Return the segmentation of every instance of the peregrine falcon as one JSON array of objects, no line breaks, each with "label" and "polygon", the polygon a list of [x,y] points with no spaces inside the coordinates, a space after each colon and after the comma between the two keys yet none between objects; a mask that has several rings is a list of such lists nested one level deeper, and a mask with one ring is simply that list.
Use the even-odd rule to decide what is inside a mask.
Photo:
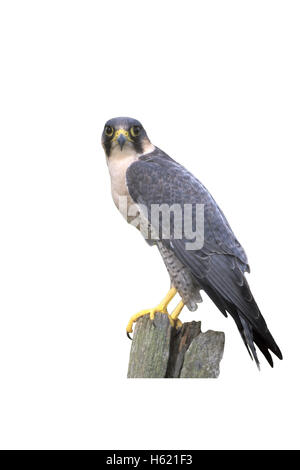
[{"label": "peregrine falcon", "polygon": [[[195,176],[157,147],[151,143],[141,123],[134,119],[126,117],[117,117],[106,122],[102,136],[102,142],[111,179],[111,188],[113,201],[126,219],[141,231],[148,244],[157,246],[170,276],[171,287],[164,299],[156,307],[140,311],[131,317],[126,329],[128,337],[134,324],[142,315],[149,315],[152,320],[157,312],[168,315],[172,326],[180,328],[182,324],[178,317],[184,306],[193,311],[197,309],[197,304],[202,301],[200,291],[204,290],[225,317],[229,313],[233,318],[249,354],[260,367],[255,345],[259,348],[269,363],[273,367],[271,351],[281,360],[282,354],[271,334],[252,294],[244,274],[250,271],[247,257],[243,248],[235,236],[225,216],[209,192]],[[170,315],[167,309],[168,305],[177,292],[182,299]],[[164,230],[162,206],[170,208],[168,230]],[[178,207],[192,228],[187,232],[178,216]],[[197,224],[197,205],[202,209],[202,224]],[[196,246],[191,243],[190,232],[194,240],[198,239],[202,242]],[[190,207],[190,211],[185,211],[185,207]]]}]

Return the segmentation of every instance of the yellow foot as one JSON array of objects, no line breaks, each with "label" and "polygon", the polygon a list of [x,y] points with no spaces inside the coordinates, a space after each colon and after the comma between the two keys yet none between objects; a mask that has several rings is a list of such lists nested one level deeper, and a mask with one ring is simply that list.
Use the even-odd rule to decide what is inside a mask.
[{"label": "yellow foot", "polygon": [[159,306],[155,307],[155,308],[143,310],[139,312],[131,317],[126,328],[127,336],[131,339],[130,335],[128,334],[132,333],[133,329],[133,324],[141,317],[149,314],[150,316],[150,320],[154,320],[156,312],[157,313],[159,313],[166,314],[168,317],[172,327],[176,326],[174,321],[171,317],[166,310],[161,309],[159,304]]},{"label": "yellow foot", "polygon": [[167,310],[167,307],[169,303],[176,294],[177,292],[176,290],[173,286],[169,291],[165,298],[163,300],[157,307],[150,309],[143,310],[139,312],[131,317],[126,328],[127,335],[131,340],[130,334],[133,330],[133,324],[141,317],[149,314],[151,320],[154,320],[155,316],[156,313],[160,313],[168,315],[171,325],[173,328],[175,326],[175,322],[169,314]]},{"label": "yellow foot", "polygon": [[180,321],[182,320],[177,319],[175,322],[175,325],[174,325],[176,329],[180,329],[183,325],[184,324]]},{"label": "yellow foot", "polygon": [[184,305],[183,301],[180,301],[179,303],[173,311],[170,316],[173,321],[175,325],[176,329],[178,329],[182,327],[182,323],[178,318],[184,306]]}]

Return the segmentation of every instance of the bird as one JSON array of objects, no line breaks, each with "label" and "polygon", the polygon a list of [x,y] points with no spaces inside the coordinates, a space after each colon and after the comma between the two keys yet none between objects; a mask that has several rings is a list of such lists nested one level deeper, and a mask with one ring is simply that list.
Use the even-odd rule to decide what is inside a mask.
[{"label": "bird", "polygon": [[[251,273],[246,253],[234,234],[224,214],[207,189],[194,175],[156,146],[152,144],[141,122],[131,117],[118,117],[108,120],[105,124],[101,140],[111,181],[111,192],[114,203],[127,221],[140,230],[149,246],[156,246],[163,260],[170,277],[170,287],[164,298],[153,308],[145,309],[131,316],[126,331],[130,339],[134,323],[141,317],[148,314],[153,321],[156,313],[166,314],[172,326],[178,328],[182,326],[179,316],[185,305],[191,311],[195,311],[202,300],[201,291],[204,291],[224,316],[231,315],[251,358],[255,360],[256,366],[260,367],[256,345],[272,368],[274,363],[270,352],[282,360],[282,354],[269,330],[250,289],[245,273]],[[183,215],[185,207],[190,207],[186,217],[192,228],[193,242],[183,229],[178,217],[178,209]],[[177,208],[177,214],[170,210],[169,231],[164,229],[163,215],[157,209],[163,206]],[[177,293],[180,297],[180,301],[172,312],[168,313],[168,305]],[[202,209],[202,225],[197,223],[197,205]],[[156,208],[156,216],[153,215],[153,207]],[[197,238],[202,242],[196,243]]]}]

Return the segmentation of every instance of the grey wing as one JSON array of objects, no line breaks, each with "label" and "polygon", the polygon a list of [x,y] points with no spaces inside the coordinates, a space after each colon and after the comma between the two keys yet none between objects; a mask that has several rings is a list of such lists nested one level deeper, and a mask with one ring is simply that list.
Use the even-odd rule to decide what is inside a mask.
[{"label": "grey wing", "polygon": [[[186,240],[183,232],[181,240],[174,236],[174,225],[170,233],[170,239],[161,240],[191,272],[198,281],[200,288],[204,289],[225,316],[228,311],[235,321],[245,344],[258,364],[254,341],[272,366],[272,359],[268,349],[272,350],[278,357],[283,358],[280,351],[267,327],[266,323],[260,312],[251,292],[243,273],[250,270],[245,252],[232,231],[226,218],[206,188],[188,171],[157,148],[152,154],[142,157],[128,168],[126,178],[129,192],[133,200],[142,207],[146,207],[148,219],[151,225],[151,205],[156,204],[178,204],[182,207],[186,204],[204,204],[204,243],[202,248],[197,250],[186,250]],[[195,211],[191,212],[195,218]]]},{"label": "grey wing", "polygon": [[[151,224],[151,207],[156,204],[180,205],[183,209],[185,204],[193,204],[192,214],[195,218],[195,204],[204,204],[204,244],[202,249],[192,252],[197,255],[200,259],[212,254],[227,254],[236,257],[240,267],[244,271],[249,271],[248,261],[244,250],[232,231],[226,218],[206,188],[192,174],[157,148],[155,152],[141,158],[129,167],[126,175],[128,190],[133,200],[137,203],[147,208],[147,215]],[[183,232],[179,245],[185,245],[187,241]],[[171,239],[174,239],[174,226],[171,225]],[[160,226],[157,232],[161,233]]]}]

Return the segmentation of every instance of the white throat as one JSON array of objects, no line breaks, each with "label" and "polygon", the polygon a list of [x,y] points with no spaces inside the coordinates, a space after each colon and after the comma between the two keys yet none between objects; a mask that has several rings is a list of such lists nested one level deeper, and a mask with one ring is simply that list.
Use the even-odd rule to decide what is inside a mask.
[{"label": "white throat", "polygon": [[[126,183],[126,172],[128,168],[133,162],[138,160],[141,155],[135,152],[135,150],[130,146],[125,146],[122,152],[119,146],[115,146],[112,150],[108,159],[107,160],[108,169],[110,174],[111,180],[111,190],[114,203],[119,209],[119,196],[127,196],[128,200],[128,204],[134,204],[128,192],[128,189]],[[151,152],[156,148],[150,142],[147,146],[146,151],[143,155]]]},{"label": "white throat", "polygon": [[[126,196],[131,199],[129,195],[126,183],[126,172],[128,168],[132,163],[138,159],[138,155],[134,152],[124,152],[113,150],[111,153],[109,158],[107,158],[107,163],[111,179],[111,191],[114,203],[119,209],[119,198],[122,196]],[[130,204],[134,201],[128,201]]]}]

